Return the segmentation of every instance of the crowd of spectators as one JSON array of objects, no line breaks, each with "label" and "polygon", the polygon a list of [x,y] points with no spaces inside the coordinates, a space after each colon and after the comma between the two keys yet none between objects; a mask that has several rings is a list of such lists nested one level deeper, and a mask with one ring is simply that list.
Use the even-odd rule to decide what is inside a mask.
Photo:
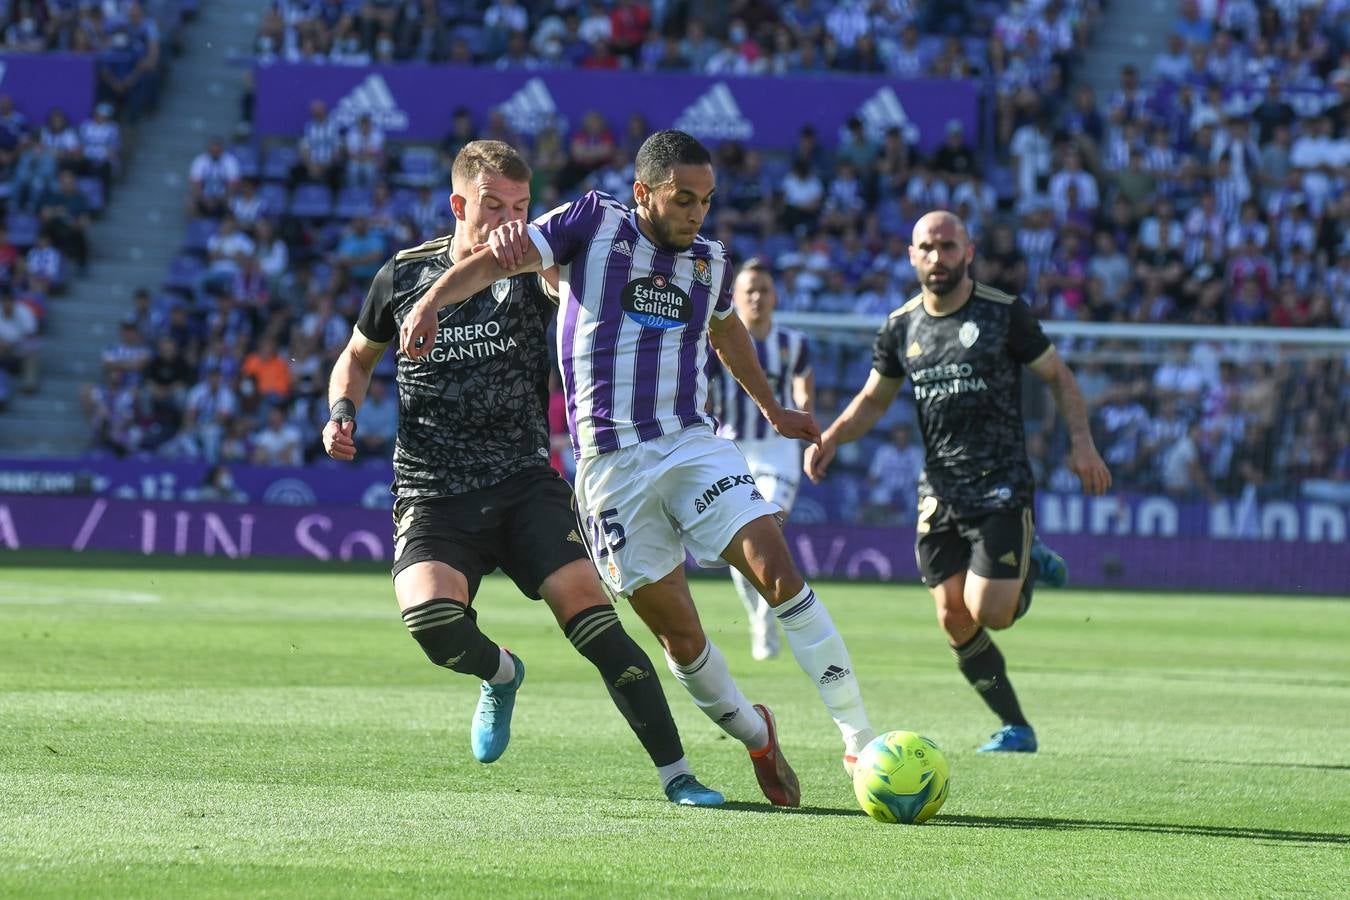
[{"label": "crowd of spectators", "polygon": [[[794,147],[757,149],[731,142],[718,146],[719,198],[707,228],[739,257],[765,256],[777,265],[781,309],[883,315],[913,294],[906,235],[921,212],[941,206],[962,214],[979,242],[975,276],[1023,296],[1041,317],[1098,321],[1350,326],[1350,206],[1346,14],[1336,5],[1286,16],[1285,5],[1229,2],[1215,21],[1185,3],[1173,39],[1152,72],[1122,71],[1119,89],[1102,99],[1070,77],[1096,10],[1091,3],[797,3],[739,3],[704,15],[699,4],[494,4],[475,24],[450,14],[468,4],[279,5],[262,24],[260,52],[287,57],[300,44],[370,53],[374,42],[395,58],[439,57],[441,44],[470,46],[467,62],[535,56],[551,65],[587,64],[553,51],[575,23],[611,46],[605,51],[638,68],[684,47],[690,29],[714,35],[713,43],[778,47],[764,35],[788,35],[783,48],[875,46],[884,72],[978,76],[992,97],[993,154],[953,120],[935,151],[922,154],[896,130],[878,138],[854,120],[837,141],[804,125]],[[437,148],[397,146],[369,119],[342,128],[317,101],[301,139],[292,146],[213,143],[191,167],[193,226],[163,295],[139,297],[136,325],[110,358],[130,357],[88,398],[101,445],[120,453],[150,452],[219,462],[315,460],[326,409],[323,380],[344,343],[374,269],[393,250],[448,231],[448,164],[459,147],[475,137],[502,138],[529,152],[538,211],[591,186],[627,196],[635,145],[651,130],[640,115],[619,124],[588,115],[571,134],[547,127],[527,141],[497,113],[481,121],[460,110]],[[1347,477],[1345,364],[1326,360],[1229,366],[1196,350],[1199,385],[1170,394],[1136,369],[1087,366],[1094,420],[1122,486],[1200,495],[1252,483],[1251,446],[1267,454],[1263,490],[1282,490],[1290,478]],[[900,404],[855,460],[861,515],[884,518],[916,474],[912,415]],[[823,345],[816,359],[825,416],[866,377],[856,347]],[[396,419],[387,358],[358,429],[368,459],[387,453]],[[1044,485],[1064,486],[1063,437],[1033,416],[1032,447]],[[645,39],[619,47],[616,20],[643,19]],[[1301,405],[1259,408],[1250,398],[1271,388]],[[850,41],[840,40],[851,14],[856,27]],[[952,41],[948,28],[983,37]],[[928,48],[903,63],[905,47]],[[474,43],[501,39],[496,52]]]},{"label": "crowd of spectators", "polygon": [[34,54],[50,52],[94,56],[97,103],[88,120],[71,122],[65,110],[55,106],[33,121],[17,108],[10,95],[0,95],[0,411],[8,404],[17,386],[32,393],[39,388],[38,343],[54,297],[62,291],[70,278],[86,270],[90,254],[89,230],[92,220],[102,211],[121,172],[124,147],[121,122],[138,120],[155,106],[167,64],[161,48],[163,32],[171,36],[181,22],[195,12],[195,0],[104,0],[100,3],[53,0],[13,0],[0,15],[0,51]]},{"label": "crowd of spectators", "polygon": [[117,115],[135,121],[152,109],[158,99],[166,65],[161,32],[165,29],[172,32],[181,19],[195,12],[195,0],[102,0],[98,2],[73,2],[69,0],[11,0],[0,20],[0,49],[28,53],[54,52],[93,56],[96,61],[98,99],[114,106]]},{"label": "crowd of spectators", "polygon": [[1016,3],[971,0],[937,3],[908,0],[791,0],[787,2],[683,0],[580,2],[573,0],[495,0],[489,3],[421,0],[278,0],[269,4],[260,23],[255,50],[259,59],[356,65],[417,60],[514,69],[585,68],[743,75],[843,72],[885,73],[898,77],[967,77],[983,75],[995,66],[1012,66],[1027,84],[1040,76],[1039,68],[1065,64],[1082,49],[1087,30],[1098,11],[1096,0],[1038,0]]},{"label": "crowd of spectators", "polygon": [[38,385],[36,341],[49,312],[50,300],[64,289],[70,276],[86,269],[90,252],[88,234],[92,218],[102,210],[121,167],[121,131],[111,104],[99,102],[90,118],[78,124],[69,122],[62,110],[53,108],[42,122],[29,122],[7,95],[0,95],[0,272],[0,409],[13,393],[15,375],[25,390],[34,391]]}]

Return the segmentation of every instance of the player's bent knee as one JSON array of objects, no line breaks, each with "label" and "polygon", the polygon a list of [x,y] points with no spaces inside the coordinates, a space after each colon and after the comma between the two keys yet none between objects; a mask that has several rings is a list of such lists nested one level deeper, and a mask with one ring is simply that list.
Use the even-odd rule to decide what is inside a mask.
[{"label": "player's bent knee", "polygon": [[677,663],[682,665],[686,665],[695,661],[702,652],[708,641],[702,630],[677,629],[658,635],[667,655]]},{"label": "player's bent knee", "polygon": [[972,611],[972,618],[978,624],[990,630],[1003,630],[1012,625],[1015,619],[1016,605],[996,604],[983,604]]}]

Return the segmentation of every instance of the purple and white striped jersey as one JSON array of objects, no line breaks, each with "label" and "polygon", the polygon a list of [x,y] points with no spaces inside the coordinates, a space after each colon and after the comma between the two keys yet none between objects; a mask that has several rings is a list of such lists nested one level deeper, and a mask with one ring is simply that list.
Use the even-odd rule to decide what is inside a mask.
[{"label": "purple and white striped jersey", "polygon": [[556,341],[574,453],[579,458],[595,456],[701,424],[714,425],[705,411],[707,395],[708,324],[712,316],[732,316],[731,287],[734,274],[722,243],[698,237],[690,248],[677,254],[658,248],[639,231],[636,212],[606,193],[593,191],[538,218],[529,227],[530,238],[543,257],[545,269],[558,264],[560,297]]},{"label": "purple and white striped jersey", "polygon": [[[710,383],[711,411],[718,421],[717,435],[739,442],[777,440],[782,439],[763,416],[755,403],[714,354],[709,360],[708,373]],[[792,389],[793,379],[807,375],[811,368],[808,343],[804,333],[774,324],[764,339],[751,337],[759,360],[778,401],[787,408],[796,408]]]}]

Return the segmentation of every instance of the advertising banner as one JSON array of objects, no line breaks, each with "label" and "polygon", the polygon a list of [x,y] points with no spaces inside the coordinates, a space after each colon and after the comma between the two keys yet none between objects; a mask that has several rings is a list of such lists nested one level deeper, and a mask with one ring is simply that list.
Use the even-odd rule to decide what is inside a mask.
[{"label": "advertising banner", "polygon": [[[390,559],[392,551],[392,524],[387,512],[356,507],[306,507],[128,500],[94,496],[0,495],[0,568],[6,551],[34,548],[119,551],[143,554],[237,558],[264,556],[341,561]],[[1052,543],[1071,563],[1074,585],[1081,587],[1221,590],[1350,594],[1350,567],[1344,542],[1233,540],[1077,533],[1057,535]],[[917,580],[911,528],[838,525],[789,525],[786,535],[806,577],[911,583]]]},{"label": "advertising banner", "polygon": [[856,115],[876,140],[893,126],[928,153],[943,140],[946,123],[959,119],[972,145],[977,135],[977,88],[969,82],[941,79],[901,80],[852,76],[714,77],[704,75],[576,70],[524,71],[418,64],[353,68],[335,65],[273,63],[256,67],[255,131],[261,136],[301,134],[312,100],[323,100],[337,121],[345,126],[368,114],[392,139],[435,143],[447,134],[454,111],[467,107],[480,125],[490,113],[500,112],[512,129],[530,138],[551,123],[568,136],[589,110],[599,110],[617,136],[634,113],[644,115],[651,129],[680,128],[709,143],[735,140],[753,146],[785,149],[795,144],[801,126],[812,123],[824,145],[835,145],[847,120]]},{"label": "advertising banner", "polygon": [[70,122],[77,125],[91,116],[95,100],[95,59],[86,55],[46,54],[37,55],[0,53],[0,94],[9,94],[18,110],[27,118],[30,126],[40,126],[51,108],[61,109]]}]

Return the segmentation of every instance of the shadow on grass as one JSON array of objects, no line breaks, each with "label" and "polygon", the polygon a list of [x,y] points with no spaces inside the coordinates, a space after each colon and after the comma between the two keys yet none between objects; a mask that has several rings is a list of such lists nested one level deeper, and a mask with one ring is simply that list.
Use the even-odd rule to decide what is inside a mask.
[{"label": "shadow on grass", "polygon": [[1104,831],[1188,835],[1207,837],[1218,837],[1312,845],[1350,845],[1350,834],[1293,831],[1239,826],[1217,826],[1143,822],[1126,822],[1053,818],[952,815],[939,814],[931,824],[961,827],[989,828]]},{"label": "shadow on grass", "polygon": [[778,807],[766,802],[752,803],[754,802],[732,801],[724,804],[720,809],[733,811],[752,812],[769,812],[786,815],[828,817],[840,817],[857,816],[865,818],[865,814],[858,808],[800,807]]}]

